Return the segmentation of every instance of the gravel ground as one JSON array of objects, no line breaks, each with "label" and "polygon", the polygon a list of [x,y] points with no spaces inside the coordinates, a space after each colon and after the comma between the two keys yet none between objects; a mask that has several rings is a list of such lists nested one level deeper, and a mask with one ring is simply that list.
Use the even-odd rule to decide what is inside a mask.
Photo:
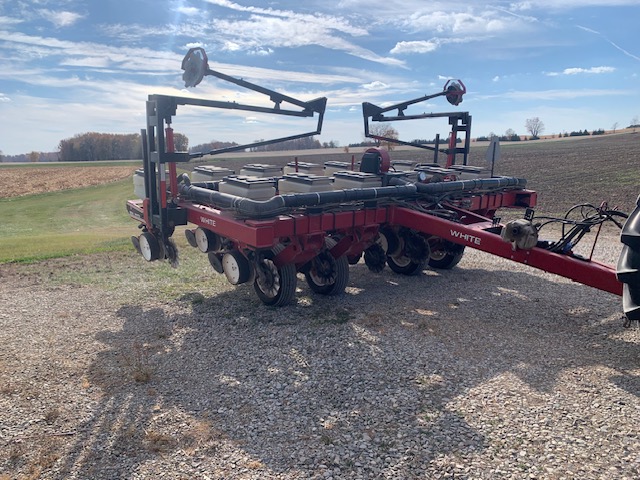
[{"label": "gravel ground", "polygon": [[[620,298],[478,252],[468,251],[458,268],[447,272],[426,271],[416,278],[391,273],[371,274],[362,263],[353,266],[346,295],[325,298],[311,293],[301,278],[296,305],[274,310],[261,305],[249,284],[235,288],[220,283],[219,294],[190,293],[174,300],[148,295],[150,286],[124,283],[120,290],[47,280],[46,267],[36,276],[33,268],[10,266],[0,273],[0,479],[28,478],[59,479],[171,478],[234,479],[411,479],[415,478],[498,479],[637,479],[640,475],[640,332],[636,329],[623,329]],[[87,261],[106,272],[122,261],[143,268],[138,257],[95,256]]]}]

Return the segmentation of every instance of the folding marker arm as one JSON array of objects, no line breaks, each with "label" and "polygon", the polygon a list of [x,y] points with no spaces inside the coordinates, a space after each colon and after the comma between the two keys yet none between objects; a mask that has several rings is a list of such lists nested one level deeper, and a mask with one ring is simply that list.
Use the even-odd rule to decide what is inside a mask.
[{"label": "folding marker arm", "polygon": [[[409,106],[444,95],[449,103],[456,106],[461,103],[466,92],[466,88],[461,80],[448,80],[444,86],[442,91],[437,93],[420,97],[385,107],[381,107],[368,102],[362,103],[365,137],[371,138],[392,143],[416,147],[422,149],[434,151],[436,162],[438,152],[448,154],[451,162],[451,156],[461,152],[464,156],[463,164],[466,164],[471,120],[471,116],[466,112],[428,113],[413,115],[405,115],[405,111]],[[452,128],[451,135],[454,141],[450,140],[448,148],[440,148],[439,134],[436,138],[436,143],[434,147],[414,142],[409,142],[381,135],[370,133],[370,121],[377,122],[415,120],[440,117],[447,117]],[[467,137],[464,148],[455,148],[455,141],[459,130],[465,131]],[[385,113],[397,110],[395,116],[385,116]]]},{"label": "folding marker arm", "polygon": [[[207,154],[211,155],[271,144],[320,134],[327,100],[324,96],[307,102],[252,83],[245,80],[233,77],[209,68],[206,52],[200,46],[189,50],[182,62],[183,78],[186,87],[194,87],[200,83],[205,76],[212,76],[267,96],[274,103],[273,107],[264,107],[239,104],[235,102],[223,102],[182,98],[176,98],[179,104],[190,105],[198,105],[208,107],[249,111],[253,112],[280,115],[302,117],[313,117],[317,112],[318,118],[316,129],[310,132],[242,145],[212,150],[205,153],[199,152],[190,154],[191,158],[201,157]],[[300,108],[300,110],[282,109],[283,102]]]}]

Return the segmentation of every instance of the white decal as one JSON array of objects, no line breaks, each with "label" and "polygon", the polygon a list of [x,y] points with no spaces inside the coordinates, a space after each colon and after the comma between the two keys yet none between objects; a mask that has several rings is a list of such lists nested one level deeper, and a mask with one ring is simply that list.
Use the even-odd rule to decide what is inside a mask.
[{"label": "white decal", "polygon": [[475,236],[455,230],[451,229],[450,232],[451,236],[457,238],[461,239],[468,242],[476,245],[480,245],[481,243],[481,238],[476,236]]},{"label": "white decal", "polygon": [[212,219],[202,216],[200,218],[201,223],[209,225],[215,227],[216,225],[216,221]]}]

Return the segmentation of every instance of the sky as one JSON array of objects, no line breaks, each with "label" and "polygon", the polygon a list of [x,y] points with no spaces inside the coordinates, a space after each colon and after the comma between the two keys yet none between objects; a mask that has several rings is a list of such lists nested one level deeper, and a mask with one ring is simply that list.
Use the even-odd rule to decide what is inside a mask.
[{"label": "sky", "polygon": [[[266,97],[209,76],[198,87],[185,89],[180,62],[192,46],[206,49],[210,68],[303,100],[329,98],[320,141],[347,144],[363,141],[362,101],[384,106],[442,91],[447,79],[461,79],[468,90],[461,105],[453,107],[442,96],[410,107],[405,113],[468,111],[472,117],[472,137],[505,132],[508,128],[524,136],[526,119],[537,117],[544,123],[546,134],[584,130],[624,128],[640,115],[640,0],[549,0],[476,2],[408,0],[173,0],[0,0],[0,151],[7,155],[56,151],[60,141],[85,132],[138,133],[146,126],[145,101],[150,94],[167,94],[267,106],[272,105]],[[315,119],[291,119],[238,111],[180,107],[172,125],[194,145],[214,140],[248,142],[311,131],[315,126]],[[401,139],[430,138],[448,131],[446,118],[393,123]]]}]

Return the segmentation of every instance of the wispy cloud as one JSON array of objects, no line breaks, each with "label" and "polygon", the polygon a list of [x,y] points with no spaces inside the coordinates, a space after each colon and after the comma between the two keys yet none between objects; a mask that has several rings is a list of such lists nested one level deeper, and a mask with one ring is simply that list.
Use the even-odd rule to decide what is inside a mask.
[{"label": "wispy cloud", "polygon": [[385,83],[380,81],[375,81],[365,84],[361,86],[366,90],[380,90],[385,89],[389,87],[390,86]]},{"label": "wispy cloud", "polygon": [[614,67],[606,66],[600,66],[598,67],[584,68],[574,67],[565,69],[561,72],[549,72],[545,74],[548,76],[572,75],[587,74],[599,74],[612,73],[616,70]]},{"label": "wispy cloud", "polygon": [[355,26],[340,16],[317,14],[312,15],[291,11],[293,10],[282,10],[251,6],[244,6],[228,0],[205,0],[209,3],[230,9],[236,11],[246,12],[256,15],[263,15],[301,21],[315,24],[319,23],[332,30],[342,32],[354,36],[363,36],[368,35],[368,31],[364,28]]},{"label": "wispy cloud", "polygon": [[509,30],[509,23],[494,12],[490,11],[478,12],[457,12],[449,10],[437,11],[417,12],[403,20],[404,27],[415,32],[423,32],[421,31],[434,32],[440,34],[475,35],[499,32]]},{"label": "wispy cloud", "polygon": [[57,28],[67,27],[71,26],[84,17],[85,16],[76,12],[64,11],[59,11],[44,9],[37,10],[41,16],[53,24]]},{"label": "wispy cloud", "polygon": [[[0,69],[0,78],[14,79],[20,60],[33,55],[24,55],[23,52],[30,52],[35,48],[39,58],[58,61],[58,65],[75,67],[82,65],[98,68],[113,68],[122,74],[132,74],[138,76],[148,76],[152,74],[171,75],[178,79],[181,73],[179,67],[182,57],[171,52],[156,51],[144,48],[126,48],[111,46],[90,42],[74,42],[48,37],[33,36],[20,33],[0,32],[0,41],[13,43],[16,63],[12,68]],[[360,84],[366,78],[371,76],[371,72],[350,69],[342,73],[317,73],[272,69],[215,62],[209,62],[211,68],[222,71],[230,75],[256,81],[298,83],[331,85],[336,84]],[[34,85],[63,87],[71,86],[64,71],[51,71],[45,76],[41,71],[31,68],[22,70],[29,73],[20,76],[22,81]]]},{"label": "wispy cloud", "polygon": [[576,25],[576,27],[582,30],[599,36],[608,43],[612,46],[620,51],[627,56],[636,60],[640,62],[640,57],[631,53],[618,45],[609,39],[601,33],[597,31],[580,25]]},{"label": "wispy cloud", "polygon": [[101,57],[80,57],[78,58],[68,58],[61,61],[59,65],[66,66],[84,67],[97,68],[106,68],[110,66],[109,58]]},{"label": "wispy cloud", "polygon": [[368,30],[352,23],[342,17],[322,14],[311,15],[292,11],[241,5],[227,0],[206,0],[210,3],[233,10],[251,14],[245,19],[213,19],[212,24],[214,32],[224,32],[224,36],[221,40],[223,48],[231,51],[266,52],[274,48],[293,48],[314,45],[343,52],[372,62],[403,67],[405,62],[394,58],[382,56],[347,39],[349,37],[368,36]]},{"label": "wispy cloud", "polygon": [[597,97],[622,96],[631,94],[632,92],[628,90],[612,89],[569,89],[565,90],[557,89],[552,90],[534,91],[513,91],[492,95],[478,95],[476,99],[493,99],[497,98],[504,99],[541,101],[542,100],[555,100],[562,99],[567,100],[571,99]]},{"label": "wispy cloud", "polygon": [[176,8],[176,11],[184,15],[191,16],[201,15],[201,10],[197,8],[181,5]]},{"label": "wispy cloud", "polygon": [[479,40],[479,37],[454,37],[452,38],[433,38],[429,40],[409,41],[399,41],[390,52],[392,54],[421,54],[433,52],[440,48],[441,46],[449,44],[461,44]]}]

